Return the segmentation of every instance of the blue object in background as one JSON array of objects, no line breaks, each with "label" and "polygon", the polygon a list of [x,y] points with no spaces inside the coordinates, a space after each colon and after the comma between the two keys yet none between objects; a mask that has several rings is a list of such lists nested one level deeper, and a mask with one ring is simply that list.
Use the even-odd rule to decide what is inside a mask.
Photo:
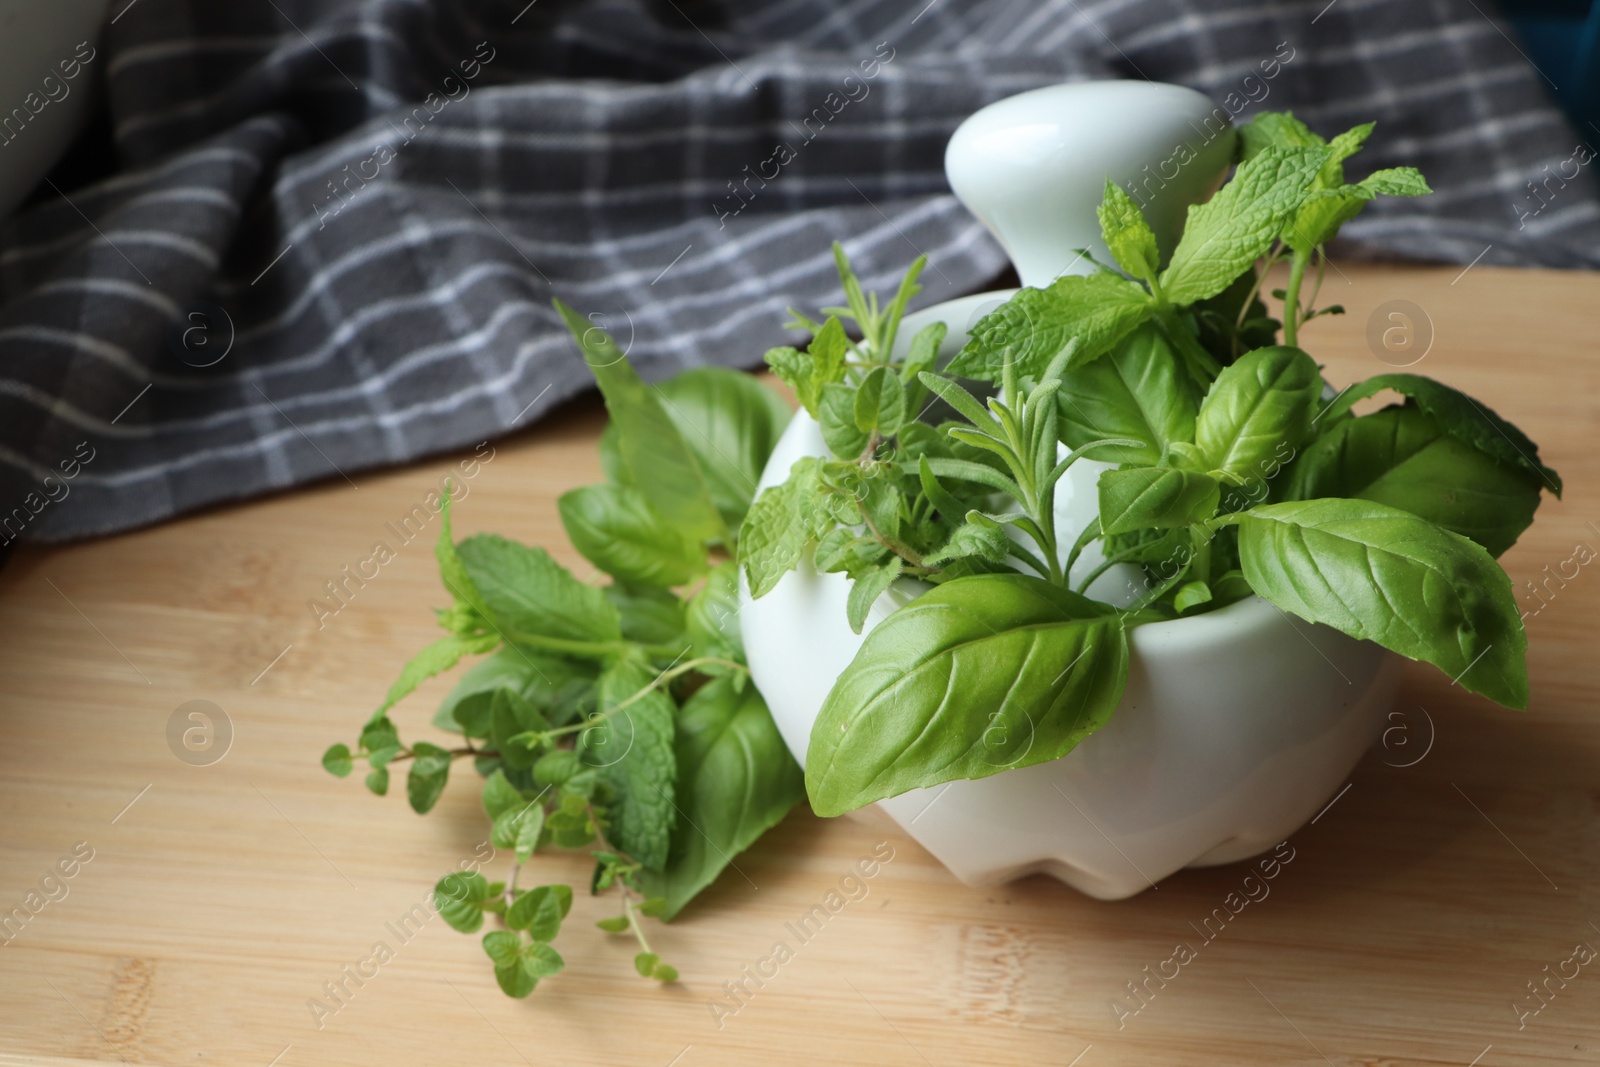
[{"label": "blue object in background", "polygon": [[1600,140],[1600,0],[1501,0],[1501,11],[1522,38],[1530,59],[1553,85],[1552,93],[1586,142],[1593,144]]}]

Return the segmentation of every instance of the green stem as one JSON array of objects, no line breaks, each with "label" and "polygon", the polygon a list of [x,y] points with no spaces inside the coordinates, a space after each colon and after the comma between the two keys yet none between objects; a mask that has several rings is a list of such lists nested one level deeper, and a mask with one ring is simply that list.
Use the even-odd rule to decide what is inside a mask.
[{"label": "green stem", "polygon": [[670,657],[679,653],[681,648],[670,645],[639,644],[621,640],[616,641],[596,642],[550,637],[542,635],[513,632],[502,635],[510,643],[555,652],[579,658],[602,659],[621,654],[636,646],[652,658]]},{"label": "green stem", "polygon": [[1287,346],[1297,347],[1298,328],[1301,317],[1299,297],[1305,274],[1311,258],[1311,249],[1296,249],[1291,258],[1290,273],[1284,296],[1284,341]]},{"label": "green stem", "polygon": [[652,682],[612,707],[583,722],[540,732],[540,736],[547,739],[584,731],[605,722],[671,680],[705,665],[717,665],[740,671],[748,671],[748,667],[738,662],[717,657],[698,657],[660,672]]},{"label": "green stem", "polygon": [[629,926],[644,953],[654,954],[638,921],[637,913],[626,885],[623,884],[623,900],[624,912],[628,920]]}]

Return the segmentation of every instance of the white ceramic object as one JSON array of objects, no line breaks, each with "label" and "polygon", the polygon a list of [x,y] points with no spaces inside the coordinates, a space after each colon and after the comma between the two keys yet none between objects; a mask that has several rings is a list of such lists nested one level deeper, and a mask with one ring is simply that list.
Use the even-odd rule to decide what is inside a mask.
[{"label": "white ceramic object", "polygon": [[[94,87],[105,59],[99,51],[100,28],[108,5],[107,0],[0,0],[0,217],[4,217],[45,177],[86,121]],[[66,78],[65,70],[77,70],[75,77]],[[79,51],[84,42],[91,51]]]},{"label": "white ceramic object", "polygon": [[[1110,723],[1061,759],[904,794],[876,805],[967,884],[994,884],[1042,870],[1098,899],[1127,898],[1182,867],[1232,862],[1269,849],[1318,812],[1376,736],[1398,684],[1399,660],[1377,646],[1287,616],[1255,597],[1198,617],[1133,628],[1128,688]],[[1175,132],[1212,112],[1209,100],[1179,87],[1119,82],[1058,86],[1002,101],[973,116],[953,135],[946,165],[959,196],[1005,243],[1025,283],[1045,284],[1060,274],[1085,270],[1061,249],[1093,247],[1099,238],[1095,212],[1107,173],[1120,182],[1169,157]],[[813,723],[832,684],[876,624],[929,587],[902,579],[874,604],[862,636],[851,633],[845,615],[850,582],[841,574],[818,574],[808,559],[757,602],[742,588],[741,624],[751,670],[791,751],[803,765]],[[1196,152],[1195,172],[1167,184],[1172,200],[1147,214],[1165,248],[1176,239],[1185,207],[1214,191],[1226,169],[1232,134],[1215,159]],[[949,324],[944,356],[960,349],[970,327],[1010,291],[967,296],[907,316],[900,338],[935,320]],[[1055,506],[1060,528],[1078,530],[1096,514],[1095,480],[1104,466],[1081,461],[1061,481]],[[797,458],[827,454],[817,423],[801,410],[781,438],[759,487],[781,483]],[[1090,590],[1100,599],[1126,604],[1124,578],[1113,569]],[[1073,573],[1098,564],[1092,545]]]}]

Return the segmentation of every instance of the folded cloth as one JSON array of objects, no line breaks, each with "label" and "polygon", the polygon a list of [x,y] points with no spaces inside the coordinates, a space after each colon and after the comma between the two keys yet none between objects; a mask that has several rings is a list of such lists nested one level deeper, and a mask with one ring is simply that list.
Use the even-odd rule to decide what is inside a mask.
[{"label": "folded cloth", "polygon": [[557,295],[612,331],[648,379],[701,363],[753,366],[782,333],[783,309],[839,301],[829,243],[840,238],[869,286],[888,288],[915,254],[929,255],[924,303],[980,288],[1005,269],[1003,252],[950,194],[941,170],[944,142],[963,117],[1003,96],[1068,79],[1140,77],[1192,85],[1236,112],[1288,107],[1325,134],[1374,118],[1379,126],[1355,170],[1415,163],[1438,191],[1431,198],[1381,201],[1350,226],[1340,254],[1577,267],[1600,262],[1600,200],[1580,142],[1546,99],[1542,77],[1474,0],[1258,2],[1254,0],[604,0],[269,0],[241,5],[182,0],[114,0],[101,56],[117,173],[39,200],[0,230],[0,540],[57,541],[131,528],[214,503],[325,478],[357,484],[363,471],[486,440],[534,421],[591,380],[550,305]]}]

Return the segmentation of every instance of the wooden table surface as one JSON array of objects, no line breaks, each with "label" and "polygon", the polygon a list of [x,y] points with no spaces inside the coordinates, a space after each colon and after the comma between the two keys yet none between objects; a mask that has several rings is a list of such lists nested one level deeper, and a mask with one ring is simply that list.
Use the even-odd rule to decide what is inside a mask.
[{"label": "wooden table surface", "polygon": [[[1600,962],[1546,983],[1539,1002],[1526,984],[1573,968],[1575,947],[1600,945],[1600,569],[1578,565],[1600,551],[1596,430],[1600,425],[1600,277],[1554,273],[1344,266],[1327,284],[1348,315],[1314,323],[1307,340],[1336,383],[1389,370],[1368,341],[1369,321],[1386,300],[1411,300],[1432,323],[1433,344],[1414,369],[1467,389],[1527,430],[1566,479],[1566,502],[1547,501],[1534,527],[1504,559],[1529,615],[1532,710],[1514,714],[1467,695],[1430,667],[1408,668],[1391,743],[1366,757],[1335,804],[1292,838],[1293,862],[1136,1015],[1119,1020],[1109,1004],[1158,963],[1242,882],[1245,866],[1181,872],[1131,901],[1098,903],[1041,876],[989,891],[962,887],[902,833],[796,810],[656,942],[683,977],[666,988],[631,976],[628,946],[591,928],[611,904],[580,896],[560,944],[569,969],[522,1002],[502,996],[478,944],[434,919],[404,943],[389,928],[488,836],[473,774],[459,775],[428,818],[320,769],[321,750],[354,734],[405,657],[436,635],[429,608],[444,604],[426,531],[320,629],[308,604],[463,457],[354,477],[87,545],[17,553],[0,577],[0,913],[22,905],[61,859],[90,854],[0,952],[0,1063],[319,1064],[625,1064],[631,1067],[746,1063],[995,1064],[1600,1064]],[[563,489],[597,480],[598,405],[589,403],[497,445],[457,511],[457,535],[488,529],[543,546],[589,573],[564,541],[552,502]],[[212,701],[231,725],[231,747],[209,766],[182,762],[169,745],[169,719],[189,700]],[[884,840],[894,854],[856,899],[803,945],[787,930]],[[382,940],[395,955],[320,1027],[307,1003]],[[709,1005],[780,939],[795,956],[719,1026]],[[396,714],[419,737],[449,680],[434,680]],[[550,879],[585,880],[583,858],[549,858]],[[1538,600],[1524,582],[1563,569],[1569,575]]]}]

